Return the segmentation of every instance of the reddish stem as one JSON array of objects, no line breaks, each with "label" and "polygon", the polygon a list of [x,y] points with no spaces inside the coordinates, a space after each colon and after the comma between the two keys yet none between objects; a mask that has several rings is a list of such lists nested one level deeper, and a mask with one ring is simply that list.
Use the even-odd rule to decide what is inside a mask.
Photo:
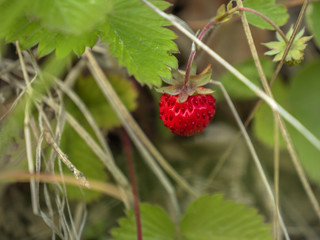
[{"label": "reddish stem", "polygon": [[[185,79],[185,88],[188,88],[190,75],[191,68],[196,52],[196,47],[190,54],[187,65]],[[205,35],[210,29],[213,25],[217,24],[216,19],[213,20],[208,22],[206,26],[203,28],[198,37],[199,40],[202,40]]]},{"label": "reddish stem", "polygon": [[[215,18],[207,23],[207,24],[202,30],[199,35],[198,40],[202,40],[205,35],[210,29],[212,26],[220,23],[219,21],[229,15],[234,13],[236,10],[250,12],[262,18],[270,24],[277,31],[288,45],[288,41],[285,35],[281,29],[270,19],[261,13],[253,9],[242,7],[238,7],[233,9],[233,11],[229,12],[227,12],[223,15],[218,18],[219,19]],[[185,83],[184,88],[187,89],[189,84],[190,73],[192,64],[193,63],[196,52],[196,48],[195,47],[190,54],[187,65],[185,77]]]},{"label": "reddish stem", "polygon": [[137,236],[137,240],[143,240],[142,233],[141,218],[140,214],[139,201],[138,195],[136,182],[135,178],[134,165],[131,147],[130,140],[126,131],[123,128],[123,141],[127,162],[130,178],[131,185],[132,189],[132,193],[134,198],[134,207],[136,220]]},{"label": "reddish stem", "polygon": [[287,45],[288,43],[288,41],[285,35],[281,29],[270,19],[261,13],[253,9],[244,7],[238,7],[239,12],[240,11],[243,11],[250,12],[262,18],[266,21],[279,33],[286,43]]}]

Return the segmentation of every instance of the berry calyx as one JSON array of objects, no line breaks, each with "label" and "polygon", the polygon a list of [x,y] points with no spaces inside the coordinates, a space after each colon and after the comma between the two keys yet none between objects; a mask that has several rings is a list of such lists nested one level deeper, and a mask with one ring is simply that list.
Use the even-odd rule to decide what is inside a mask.
[{"label": "berry calyx", "polygon": [[199,94],[193,95],[188,97],[186,101],[182,103],[178,102],[178,95],[171,95],[163,93],[160,99],[159,105],[160,107],[160,118],[164,123],[165,126],[170,129],[171,132],[182,136],[191,136],[198,133],[202,132],[207,126],[213,118],[216,110],[215,99],[211,94],[204,94],[206,95]]}]

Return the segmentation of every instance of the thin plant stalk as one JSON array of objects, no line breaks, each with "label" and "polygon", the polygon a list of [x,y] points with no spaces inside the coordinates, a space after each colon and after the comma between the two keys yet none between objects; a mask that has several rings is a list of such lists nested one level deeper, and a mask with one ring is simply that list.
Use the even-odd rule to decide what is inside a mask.
[{"label": "thin plant stalk", "polygon": [[137,184],[135,178],[134,164],[131,146],[129,137],[125,130],[123,128],[123,135],[122,133],[123,139],[123,143],[127,161],[127,164],[129,172],[131,184],[131,187],[134,200],[134,208],[136,220],[137,236],[137,240],[141,240],[143,239],[142,232],[141,217],[140,213],[139,200],[137,188]]},{"label": "thin plant stalk", "polygon": [[[25,109],[24,122],[24,133],[26,148],[27,157],[29,173],[33,175],[35,171],[34,168],[33,155],[32,142],[30,130],[30,109],[31,107],[29,98],[27,98]],[[38,214],[39,211],[38,206],[38,199],[36,193],[36,185],[35,180],[33,177],[30,181],[30,187],[31,195],[32,207],[34,214]],[[30,82],[28,74],[26,70],[25,62],[24,61],[22,55],[21,49],[18,41],[17,40],[16,45],[16,46],[23,75],[25,81],[26,87],[28,86]],[[30,94],[29,89],[25,90]]]}]

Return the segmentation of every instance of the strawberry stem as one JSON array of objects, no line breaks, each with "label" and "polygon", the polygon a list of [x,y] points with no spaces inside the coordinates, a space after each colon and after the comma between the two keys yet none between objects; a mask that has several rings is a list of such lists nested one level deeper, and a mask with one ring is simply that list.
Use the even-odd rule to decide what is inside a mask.
[{"label": "strawberry stem", "polygon": [[141,220],[139,204],[136,182],[135,178],[134,165],[133,160],[131,147],[130,140],[126,131],[123,128],[123,141],[127,162],[130,178],[131,185],[132,189],[132,193],[134,198],[134,207],[136,220],[137,236],[137,240],[142,240],[142,231]]},{"label": "strawberry stem", "polygon": [[288,43],[288,41],[283,31],[270,19],[266,16],[259,12],[253,9],[244,7],[240,7],[236,8],[240,11],[243,11],[250,12],[262,18],[270,24],[280,35],[284,40],[286,43],[287,45]]},{"label": "strawberry stem", "polygon": [[[197,50],[196,47],[191,51],[191,52],[188,60],[185,77],[185,86],[184,84],[185,89],[188,89],[189,85],[189,81],[191,68]],[[212,26],[217,24],[220,22],[217,22],[215,18],[213,20],[209,21],[205,27],[203,28],[198,37],[199,41],[200,39],[201,41],[208,32]]]}]

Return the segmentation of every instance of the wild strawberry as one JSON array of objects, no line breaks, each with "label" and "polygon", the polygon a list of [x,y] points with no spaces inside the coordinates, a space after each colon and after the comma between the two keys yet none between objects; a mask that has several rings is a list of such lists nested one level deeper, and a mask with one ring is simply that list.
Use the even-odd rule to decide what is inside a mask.
[{"label": "wild strawberry", "polygon": [[177,100],[179,95],[170,95],[163,93],[160,99],[159,105],[160,107],[160,118],[164,123],[165,126],[171,130],[171,132],[182,136],[190,136],[202,132],[213,118],[216,108],[215,103],[215,99],[210,94],[202,95],[198,94],[190,96],[188,98],[185,102],[179,103]]},{"label": "wild strawberry", "polygon": [[205,128],[213,118],[216,109],[214,97],[211,94],[213,90],[202,87],[209,82],[211,78],[211,68],[209,65],[203,72],[198,75],[191,75],[187,81],[185,75],[182,71],[174,70],[172,72],[173,79],[167,80],[163,80],[171,85],[158,89],[158,91],[163,93],[160,99],[159,105],[160,107],[160,118],[164,123],[165,126],[171,130],[171,132],[182,136],[190,136],[203,131]]}]

